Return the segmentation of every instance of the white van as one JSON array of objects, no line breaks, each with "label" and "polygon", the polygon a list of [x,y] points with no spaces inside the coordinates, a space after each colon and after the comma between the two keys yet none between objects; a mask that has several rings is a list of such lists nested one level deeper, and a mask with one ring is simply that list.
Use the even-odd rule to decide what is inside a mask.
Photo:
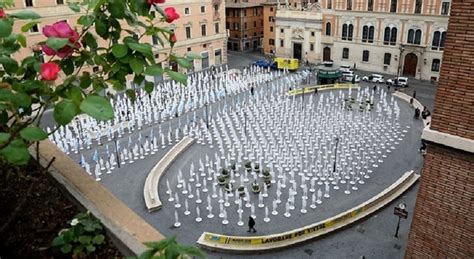
[{"label": "white van", "polygon": [[350,65],[341,65],[339,69],[341,72],[352,72],[351,67]]}]

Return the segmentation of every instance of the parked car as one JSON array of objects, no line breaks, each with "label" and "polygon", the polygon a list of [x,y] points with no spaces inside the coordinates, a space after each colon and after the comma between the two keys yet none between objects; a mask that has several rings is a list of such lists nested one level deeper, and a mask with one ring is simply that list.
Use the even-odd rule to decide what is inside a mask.
[{"label": "parked car", "polygon": [[254,62],[253,65],[264,68],[266,68],[270,67],[272,69],[276,69],[276,64],[274,62],[270,62],[266,60],[258,60]]},{"label": "parked car", "polygon": [[352,82],[354,78],[354,82],[360,82],[360,78],[359,75],[354,74],[354,72],[353,71],[345,72],[347,71],[343,72],[342,73],[342,81],[351,82]]},{"label": "parked car", "polygon": [[372,74],[368,76],[365,76],[361,79],[366,82],[379,83],[383,83],[384,81],[384,77],[382,75],[378,74]]},{"label": "parked car", "polygon": [[350,65],[341,65],[339,68],[340,71],[343,72],[352,72],[351,67]]},{"label": "parked car", "polygon": [[398,86],[403,87],[408,87],[408,78],[406,77],[394,77],[396,78],[389,79],[386,81],[387,85],[391,85],[393,86],[397,85],[397,80],[398,82]]}]

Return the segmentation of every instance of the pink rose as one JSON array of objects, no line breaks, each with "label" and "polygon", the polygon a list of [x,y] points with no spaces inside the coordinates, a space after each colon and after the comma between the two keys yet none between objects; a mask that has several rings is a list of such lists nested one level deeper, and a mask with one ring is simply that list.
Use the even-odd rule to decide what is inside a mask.
[{"label": "pink rose", "polygon": [[181,17],[179,15],[176,11],[174,7],[168,7],[164,9],[164,13],[165,12],[167,19],[166,17],[166,22],[171,23]]},{"label": "pink rose", "polygon": [[58,74],[61,70],[59,66],[55,63],[53,62],[49,62],[42,64],[40,68],[40,73],[43,80],[49,81],[53,81],[57,79],[58,78]]},{"label": "pink rose", "polygon": [[5,18],[6,16],[6,14],[4,10],[0,8],[0,18]]},{"label": "pink rose", "polygon": [[170,41],[171,45],[175,45],[173,44],[177,42],[177,38],[175,33],[174,33],[172,34],[171,34],[169,38],[169,43]]},{"label": "pink rose", "polygon": [[[70,27],[70,25],[63,21],[54,23],[53,25],[48,25],[43,28],[43,34],[47,37],[65,38],[68,39],[70,43],[75,45],[76,48],[79,48],[81,45],[77,42],[80,36],[77,32]],[[48,47],[47,45],[43,45],[42,47],[44,54],[51,56],[55,54],[62,58],[69,56],[74,52],[74,47],[67,45],[57,51]]]},{"label": "pink rose", "polygon": [[165,3],[165,0],[147,0],[147,2],[149,5],[156,4],[160,4]]}]

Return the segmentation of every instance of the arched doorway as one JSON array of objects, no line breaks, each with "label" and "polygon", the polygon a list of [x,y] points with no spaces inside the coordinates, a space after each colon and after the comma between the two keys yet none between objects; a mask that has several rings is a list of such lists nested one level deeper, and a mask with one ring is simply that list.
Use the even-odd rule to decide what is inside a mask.
[{"label": "arched doorway", "polygon": [[406,76],[414,77],[416,74],[418,58],[417,57],[414,53],[410,53],[405,56],[403,72],[403,75]]},{"label": "arched doorway", "polygon": [[323,50],[323,61],[330,61],[331,59],[331,49],[329,47],[325,47]]}]

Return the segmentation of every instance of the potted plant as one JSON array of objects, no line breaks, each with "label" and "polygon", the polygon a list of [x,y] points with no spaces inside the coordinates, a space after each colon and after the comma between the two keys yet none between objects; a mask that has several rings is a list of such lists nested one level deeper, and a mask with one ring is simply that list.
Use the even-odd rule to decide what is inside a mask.
[{"label": "potted plant", "polygon": [[255,163],[254,169],[257,174],[260,173],[260,168],[258,163]]},{"label": "potted plant", "polygon": [[254,194],[258,194],[259,193],[261,189],[259,184],[255,181],[252,183],[252,191]]},{"label": "potted plant", "polygon": [[240,197],[244,197],[245,195],[245,190],[244,186],[240,185],[242,186],[237,187],[239,188],[237,189]]},{"label": "potted plant", "polygon": [[249,161],[247,161],[244,166],[248,173],[249,172],[250,172],[252,168],[251,166],[251,162]]},{"label": "potted plant", "polygon": [[225,178],[229,177],[230,173],[228,169],[222,168],[220,172],[221,176],[225,177]]},{"label": "potted plant", "polygon": [[264,180],[267,181],[265,180],[270,180],[271,178],[270,170],[264,170],[263,175]]},{"label": "potted plant", "polygon": [[225,185],[227,181],[226,182],[226,177],[225,177],[221,175],[217,177],[218,183],[220,185]]}]

